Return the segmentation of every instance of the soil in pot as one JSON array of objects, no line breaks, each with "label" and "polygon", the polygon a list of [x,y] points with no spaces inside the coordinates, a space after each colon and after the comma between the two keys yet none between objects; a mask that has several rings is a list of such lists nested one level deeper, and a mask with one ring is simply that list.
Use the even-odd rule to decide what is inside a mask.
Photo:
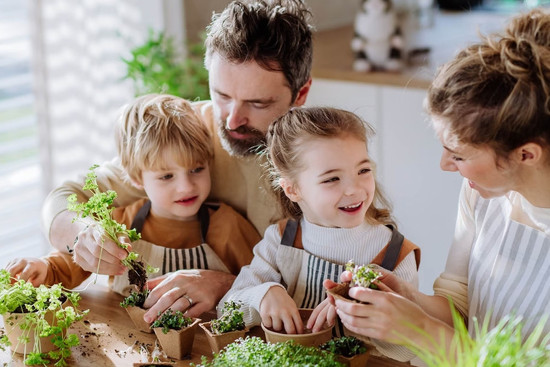
[{"label": "soil in pot", "polygon": [[[333,327],[325,324],[325,328],[318,332],[313,333],[308,329],[304,329],[304,334],[288,334],[283,331],[275,331],[262,325],[261,326],[265,334],[266,340],[271,343],[284,342],[288,340],[294,340],[295,342],[305,346],[317,346],[331,339]],[[311,309],[299,309],[300,315],[305,326],[313,310]]]},{"label": "soil in pot", "polygon": [[171,329],[165,334],[162,327],[158,327],[153,329],[157,338],[159,341],[163,351],[165,352],[168,357],[182,360],[191,353],[195,336],[196,328],[201,321],[201,319],[193,319],[193,324],[178,330]]},{"label": "soil in pot", "polygon": [[206,322],[204,323],[200,323],[199,325],[205,333],[208,341],[213,353],[218,353],[227,345],[232,343],[239,338],[244,337],[248,331],[248,327],[242,330],[233,331],[221,334],[215,334],[212,332],[210,322]]}]

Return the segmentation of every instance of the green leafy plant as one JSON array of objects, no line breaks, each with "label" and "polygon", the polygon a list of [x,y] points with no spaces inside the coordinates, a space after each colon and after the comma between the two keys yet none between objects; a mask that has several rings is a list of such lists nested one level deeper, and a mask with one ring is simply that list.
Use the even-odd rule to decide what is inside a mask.
[{"label": "green leafy plant", "polygon": [[174,311],[169,308],[165,312],[161,314],[159,312],[159,317],[152,323],[151,328],[155,328],[162,327],[163,334],[167,334],[171,330],[178,330],[185,327],[190,325],[194,322],[190,317],[186,317],[181,311]]},{"label": "green leafy plant", "polygon": [[437,340],[422,330],[416,330],[432,344],[433,348],[425,348],[410,340],[407,346],[430,367],[467,367],[471,366],[482,367],[529,367],[550,366],[550,334],[543,335],[545,324],[549,317],[543,317],[532,332],[525,340],[522,335],[523,322],[521,317],[509,315],[501,319],[494,328],[489,329],[488,324],[490,317],[486,317],[481,326],[474,317],[474,337],[471,336],[459,312],[453,306],[452,311],[455,332],[449,349],[445,348],[445,343]]},{"label": "green leafy plant", "polygon": [[177,52],[173,38],[169,37],[163,32],[156,32],[149,30],[148,37],[144,44],[138,46],[131,50],[131,58],[123,59],[127,69],[126,79],[133,79],[136,96],[151,93],[165,93],[192,100],[198,99],[205,100],[209,99],[208,73],[203,64],[204,50],[203,43],[190,44],[187,49],[187,54],[185,58]]},{"label": "green leafy plant", "polygon": [[320,349],[328,351],[335,354],[341,355],[348,358],[359,354],[365,353],[367,349],[364,342],[353,336],[343,336],[341,337],[332,339],[320,345]]},{"label": "green leafy plant", "polygon": [[245,324],[243,318],[243,312],[239,311],[242,305],[240,302],[229,301],[231,302],[225,302],[222,311],[222,315],[217,319],[211,320],[211,329],[214,334],[221,334],[233,331],[241,330],[245,330]]},{"label": "green leafy plant", "polygon": [[106,235],[120,247],[126,250],[129,255],[121,262],[130,269],[128,276],[130,284],[136,284],[139,290],[142,290],[147,280],[147,273],[153,273],[159,270],[149,266],[145,267],[144,263],[138,259],[140,254],[128,251],[128,245],[119,241],[119,235],[126,235],[132,242],[140,239],[140,234],[134,229],[127,229],[125,225],[119,223],[112,218],[113,203],[117,195],[115,191],[111,190],[103,192],[99,189],[97,182],[97,177],[95,170],[100,166],[94,165],[89,168],[83,189],[92,192],[92,196],[85,202],[79,204],[76,194],[71,194],[68,198],[68,210],[78,213],[73,222],[86,218],[90,218],[101,227]]},{"label": "green leafy plant", "polygon": [[[89,311],[77,311],[80,294],[64,290],[60,283],[49,287],[42,285],[35,287],[28,282],[11,278],[9,273],[4,268],[0,272],[0,313],[4,319],[4,324],[14,325],[18,322],[22,333],[17,339],[17,343],[29,343],[31,332],[35,341],[32,351],[26,355],[25,364],[30,365],[45,365],[54,361],[56,366],[63,366],[67,364],[66,360],[71,354],[71,347],[78,345],[79,341],[77,335],[67,333],[66,330],[75,322],[80,321]],[[41,350],[40,337],[48,337],[58,349],[43,354]],[[13,343],[6,332],[0,339],[0,348],[4,350]],[[20,318],[12,313],[21,313],[25,316]],[[70,304],[63,307],[63,303],[68,300]],[[50,315],[53,315],[53,320],[49,321]]]},{"label": "green leafy plant", "polygon": [[149,289],[143,289],[142,291],[132,292],[126,297],[123,300],[120,304],[120,306],[124,308],[131,307],[140,307],[142,308],[148,295],[149,295],[150,291]]},{"label": "green leafy plant", "polygon": [[382,273],[375,271],[375,267],[372,265],[356,265],[353,261],[349,261],[345,267],[346,271],[352,272],[352,277],[351,286],[359,286],[374,289],[378,289],[377,285],[373,284],[382,276]]},{"label": "green leafy plant", "polygon": [[236,366],[245,367],[254,367],[261,366],[265,367],[294,366],[311,366],[326,367],[345,366],[336,361],[334,354],[319,349],[315,347],[308,347],[298,344],[291,340],[281,343],[267,343],[258,337],[246,337],[226,346],[224,350],[214,356],[210,363],[203,355],[200,367],[232,367]]}]

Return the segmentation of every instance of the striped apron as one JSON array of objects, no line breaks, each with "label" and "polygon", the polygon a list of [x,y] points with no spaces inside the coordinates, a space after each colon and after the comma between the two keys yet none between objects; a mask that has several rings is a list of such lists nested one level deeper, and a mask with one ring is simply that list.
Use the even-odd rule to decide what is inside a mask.
[{"label": "striped apron", "polygon": [[[470,256],[468,274],[469,318],[469,330],[473,331],[473,318],[476,317],[480,325],[489,317],[489,329],[495,327],[502,318],[512,313],[523,316],[525,323],[522,336],[527,337],[544,315],[550,316],[550,238],[542,232],[510,219],[512,207],[508,200],[502,198],[488,200],[480,199],[475,208],[475,222],[477,230]],[[550,321],[546,321],[543,335],[550,333]]]},{"label": "striped apron", "polygon": [[[132,249],[140,255],[143,262],[147,264],[159,269],[159,271],[148,275],[150,279],[172,272],[179,270],[190,269],[205,269],[222,271],[230,273],[230,271],[219,257],[205,241],[209,223],[209,214],[207,205],[201,205],[198,215],[201,229],[201,245],[192,248],[182,249],[176,249],[159,246],[141,239],[132,243]],[[130,285],[128,279],[128,270],[120,276],[115,276],[111,286],[113,290],[125,296],[135,289],[135,285]],[[147,201],[137,213],[132,223],[131,228],[135,228],[138,233],[141,233],[145,221],[151,207],[151,202]]]}]

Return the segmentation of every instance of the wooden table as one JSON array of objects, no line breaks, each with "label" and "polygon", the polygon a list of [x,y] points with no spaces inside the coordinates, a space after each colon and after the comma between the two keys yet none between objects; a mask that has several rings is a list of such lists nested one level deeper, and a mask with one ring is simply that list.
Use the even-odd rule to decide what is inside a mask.
[{"label": "wooden table", "polygon": [[[71,332],[77,334],[80,340],[80,345],[72,349],[72,355],[69,360],[69,365],[82,367],[91,366],[111,367],[131,366],[135,363],[151,361],[151,354],[155,348],[156,340],[155,334],[148,334],[136,330],[124,308],[119,306],[123,297],[111,291],[107,286],[96,284],[90,284],[86,290],[81,293],[80,309],[89,309],[90,311],[83,321],[78,323],[71,328]],[[184,360],[174,360],[167,358],[160,358],[164,361],[173,361],[175,366],[189,366],[191,362],[200,363],[202,355],[211,356],[211,350],[202,329],[198,328],[190,359]],[[22,355],[12,356],[11,350],[0,351],[0,366],[24,366]],[[367,363],[368,367],[391,367],[410,366],[406,364],[379,357],[371,357]],[[252,329],[249,335],[264,336],[261,328],[257,327]],[[203,320],[211,319],[214,315],[205,314]]]}]

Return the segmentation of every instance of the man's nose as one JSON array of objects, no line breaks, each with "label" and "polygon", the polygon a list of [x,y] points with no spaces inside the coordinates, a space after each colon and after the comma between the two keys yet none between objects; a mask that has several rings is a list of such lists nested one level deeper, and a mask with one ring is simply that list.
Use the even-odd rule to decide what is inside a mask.
[{"label": "man's nose", "polygon": [[231,130],[235,130],[241,126],[245,125],[247,123],[247,119],[245,113],[245,109],[243,105],[238,103],[233,103],[229,109],[229,113],[226,119],[226,129]]}]

